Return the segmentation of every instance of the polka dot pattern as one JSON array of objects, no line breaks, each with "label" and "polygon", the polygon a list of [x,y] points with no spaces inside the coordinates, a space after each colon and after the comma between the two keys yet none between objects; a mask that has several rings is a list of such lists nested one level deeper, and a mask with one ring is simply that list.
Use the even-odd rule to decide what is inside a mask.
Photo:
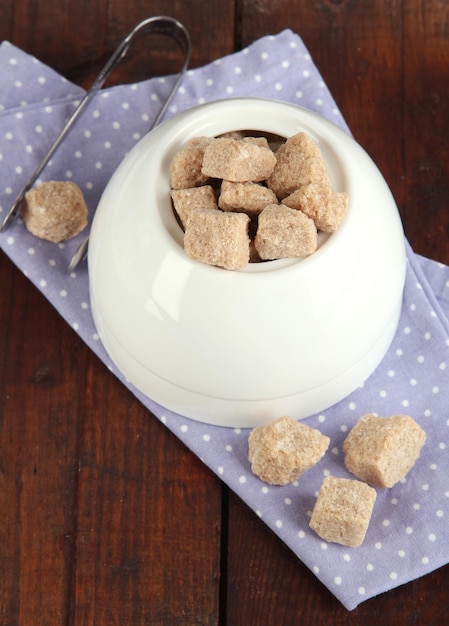
[{"label": "polka dot pattern", "polygon": [[[283,487],[268,486],[253,475],[247,459],[248,430],[220,428],[197,423],[165,410],[133,388],[114,367],[101,344],[91,317],[86,266],[67,274],[68,262],[84,235],[58,246],[32,237],[18,219],[0,238],[0,246],[108,367],[139,398],[141,402],[177,436],[252,508],[349,610],[373,596],[434,570],[449,561],[449,421],[444,391],[448,388],[449,358],[449,268],[415,255],[408,247],[407,275],[402,315],[391,350],[368,381],[345,400],[305,421],[331,438],[330,448],[321,462],[293,484]],[[363,546],[353,549],[324,542],[309,529],[310,516],[324,475],[349,476],[344,467],[342,446],[347,433],[362,414],[374,411],[381,415],[408,412],[426,430],[428,438],[420,458],[408,476],[390,490],[379,490],[370,526]],[[25,184],[82,95],[83,91],[6,41],[0,47],[0,220],[6,213],[20,189]],[[348,130],[327,88],[300,38],[288,29],[275,36],[264,37],[242,51],[187,73],[179,92],[171,103],[168,116],[205,102],[232,96],[255,96],[276,98],[308,107]],[[111,174],[132,146],[145,134],[171,86],[171,77],[111,88],[96,97],[44,171],[41,179],[70,179],[80,185],[92,213]]]}]

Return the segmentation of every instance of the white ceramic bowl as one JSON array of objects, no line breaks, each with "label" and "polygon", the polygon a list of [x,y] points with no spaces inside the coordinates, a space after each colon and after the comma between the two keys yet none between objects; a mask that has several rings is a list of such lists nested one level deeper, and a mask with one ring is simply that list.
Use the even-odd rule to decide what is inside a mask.
[{"label": "white ceramic bowl", "polygon": [[[102,343],[123,374],[140,390],[161,405],[190,418],[213,424],[237,427],[251,427],[288,413],[297,420],[326,409],[360,386],[375,369],[390,346],[400,315],[406,261],[403,231],[395,202],[380,172],[362,148],[342,130],[312,112],[296,106],[273,101],[246,98],[214,102],[186,111],[165,122],[141,140],[120,165],[107,187],[96,212],[91,233],[88,258],[93,315]],[[317,142],[328,164],[334,190],[347,191],[351,200],[348,215],[337,233],[322,238],[318,251],[308,258],[279,260],[249,265],[241,271],[229,271],[190,260],[183,251],[183,234],[173,213],[170,198],[169,164],[177,151],[193,136],[214,136],[237,129],[265,131],[287,137],[304,130]]]}]

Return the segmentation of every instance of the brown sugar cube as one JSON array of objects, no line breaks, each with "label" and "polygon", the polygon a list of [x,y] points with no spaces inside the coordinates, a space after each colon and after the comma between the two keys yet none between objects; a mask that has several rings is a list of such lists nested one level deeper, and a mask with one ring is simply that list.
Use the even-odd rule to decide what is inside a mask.
[{"label": "brown sugar cube", "polygon": [[259,146],[259,147],[263,147],[271,150],[269,143],[266,137],[260,136],[258,137],[246,136],[241,138],[241,141],[252,143],[253,143]]},{"label": "brown sugar cube", "polygon": [[229,180],[235,182],[259,182],[269,177],[272,173],[276,162],[276,158],[272,151],[253,142],[222,137],[214,139],[205,149],[202,167],[202,174],[207,177]]},{"label": "brown sugar cube", "polygon": [[251,463],[252,472],[262,480],[273,485],[285,485],[292,482],[320,461],[327,449],[330,441],[329,437],[322,435],[319,431],[293,419],[289,416],[284,416],[266,425],[257,427],[251,431],[248,442],[249,446],[248,458]]},{"label": "brown sugar cube", "polygon": [[82,191],[76,184],[70,181],[48,181],[27,192],[21,211],[21,215],[28,230],[37,237],[57,243],[74,237],[86,227],[88,222],[88,211]]},{"label": "brown sugar cube", "polygon": [[268,260],[293,257],[300,257],[307,256],[316,251],[318,239],[316,227],[313,220],[300,211],[288,207],[284,205],[269,205],[263,209],[259,216],[257,233],[255,239],[255,246],[262,260]]},{"label": "brown sugar cube", "polygon": [[420,455],[420,451],[426,440],[426,435],[423,429],[408,415],[399,415],[388,417],[379,417],[372,414],[368,414],[361,417],[345,439],[343,446],[346,467],[354,475],[372,485],[383,488],[391,487],[403,478],[411,469]]},{"label": "brown sugar cube", "polygon": [[289,138],[276,152],[276,158],[277,162],[272,174],[267,181],[268,186],[274,191],[279,199],[283,199],[305,184],[318,183],[330,187],[331,183],[328,173],[326,163],[318,147],[306,133],[301,132]]},{"label": "brown sugar cube", "polygon": [[209,185],[203,185],[203,186],[187,189],[171,190],[171,196],[174,207],[183,225],[185,225],[187,215],[191,210],[196,208],[209,209],[216,209],[218,208],[213,188]]},{"label": "brown sugar cube", "polygon": [[292,208],[300,210],[313,220],[318,230],[325,232],[335,232],[344,220],[348,210],[349,200],[347,193],[333,191],[329,186],[313,183],[303,186],[282,200],[282,203]]},{"label": "brown sugar cube", "polygon": [[227,213],[217,210],[195,209],[188,213],[185,227],[184,248],[187,255],[193,259],[212,265],[234,270],[244,267],[249,262],[249,248],[250,240],[248,234],[249,217],[242,213]]},{"label": "brown sugar cube", "polygon": [[190,139],[186,144],[174,157],[170,165],[170,181],[172,189],[183,189],[190,188],[202,185],[206,182],[208,177],[202,174],[201,170],[204,152],[205,148],[214,138],[200,136]]},{"label": "brown sugar cube", "polygon": [[351,479],[337,478],[328,475],[323,481],[314,507],[309,525],[323,540],[353,547],[361,546],[368,528],[376,498],[376,490],[365,483]]},{"label": "brown sugar cube", "polygon": [[277,198],[273,191],[257,183],[248,182],[240,183],[236,183],[224,180],[222,183],[218,203],[219,207],[225,211],[243,211],[250,215],[258,215],[267,205],[277,203]]}]

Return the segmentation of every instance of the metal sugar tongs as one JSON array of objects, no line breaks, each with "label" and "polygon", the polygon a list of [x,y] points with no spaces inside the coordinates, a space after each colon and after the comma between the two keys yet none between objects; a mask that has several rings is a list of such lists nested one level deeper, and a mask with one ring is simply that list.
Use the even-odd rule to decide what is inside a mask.
[{"label": "metal sugar tongs", "polygon": [[[189,64],[191,47],[189,34],[185,27],[176,19],[165,16],[156,16],[144,20],[135,26],[119,45],[98,75],[63,128],[46,155],[28,182],[20,192],[0,227],[0,232],[4,231],[17,215],[27,192],[30,190],[53,155],[59,147],[83,111],[99,91],[110,74],[125,56],[134,40],[141,36],[155,33],[167,35],[175,39],[184,53],[184,60],[181,70],[173,87],[156,117],[148,130],[149,131],[158,124],[168,108],[170,102],[177,91]],[[86,256],[88,246],[89,236],[87,236],[75,253],[69,265],[69,271],[73,270]]]}]

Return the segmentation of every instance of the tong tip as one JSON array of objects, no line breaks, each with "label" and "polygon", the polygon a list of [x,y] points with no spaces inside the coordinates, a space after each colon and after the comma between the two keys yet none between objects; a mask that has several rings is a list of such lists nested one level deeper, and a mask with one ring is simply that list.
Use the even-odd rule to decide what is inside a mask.
[{"label": "tong tip", "polygon": [[69,273],[75,270],[76,268],[86,256],[88,248],[89,237],[86,237],[77,249],[74,254],[69,264],[68,269]]}]

